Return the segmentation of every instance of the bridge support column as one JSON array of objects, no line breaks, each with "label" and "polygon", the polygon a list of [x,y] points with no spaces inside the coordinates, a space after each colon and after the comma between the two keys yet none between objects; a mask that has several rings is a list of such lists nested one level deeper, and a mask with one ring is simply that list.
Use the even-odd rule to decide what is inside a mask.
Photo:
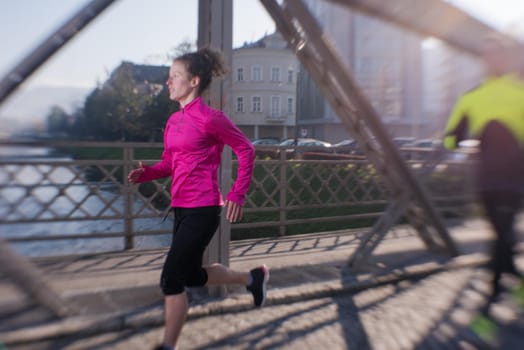
[{"label": "bridge support column", "polygon": [[[199,0],[198,21],[198,48],[208,47],[219,51],[223,54],[226,67],[232,68],[232,32],[233,4],[232,0]],[[209,245],[204,258],[204,263],[219,263],[229,266],[229,247],[231,226],[222,212],[222,220],[217,232]],[[212,81],[211,85],[204,98],[208,104],[229,114],[231,104],[230,97],[227,93],[230,89],[231,81],[231,72],[224,79]],[[232,157],[230,148],[225,146],[220,171],[220,185],[224,195],[228,192],[231,186],[232,172]],[[225,287],[209,287],[209,293],[213,295],[225,295],[226,291]]]}]

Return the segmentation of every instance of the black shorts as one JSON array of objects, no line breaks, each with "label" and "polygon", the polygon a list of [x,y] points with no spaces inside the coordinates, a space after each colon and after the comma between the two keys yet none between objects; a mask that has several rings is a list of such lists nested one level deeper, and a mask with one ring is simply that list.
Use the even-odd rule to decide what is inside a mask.
[{"label": "black shorts", "polygon": [[210,207],[186,208],[173,208],[175,217],[174,223],[172,243],[164,264],[161,276],[160,285],[162,290],[165,295],[173,295],[183,293],[186,287],[203,286],[207,283],[207,272],[202,266],[203,253],[211,240],[219,225],[221,208],[220,206],[208,206]]}]

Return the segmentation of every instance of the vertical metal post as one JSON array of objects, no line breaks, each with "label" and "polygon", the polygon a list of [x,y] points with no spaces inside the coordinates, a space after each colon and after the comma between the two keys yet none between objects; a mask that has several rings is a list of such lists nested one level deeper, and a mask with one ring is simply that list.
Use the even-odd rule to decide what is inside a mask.
[{"label": "vertical metal post", "polygon": [[280,156],[279,160],[280,170],[280,181],[279,186],[280,190],[279,205],[279,211],[280,215],[279,220],[279,235],[283,237],[286,233],[286,229],[287,207],[286,203],[287,199],[287,169],[288,163],[286,160],[287,156],[286,149],[280,149]]},{"label": "vertical metal post", "polygon": [[[226,66],[230,69],[232,65],[232,28],[233,6],[232,0],[199,0],[198,21],[198,40],[197,44],[198,48],[208,47],[221,52],[223,56]],[[221,223],[217,232],[209,245],[204,258],[204,263],[213,263],[217,262],[227,266],[229,265],[229,246],[231,230],[231,224],[222,216]],[[225,79],[212,81],[211,86],[204,97],[209,105],[213,107],[221,110],[228,114],[230,109],[231,74],[228,73]],[[222,192],[225,196],[230,189],[232,176],[232,157],[230,147],[226,147],[223,153],[220,171],[220,183]],[[218,295],[223,295],[226,293],[225,288],[216,287],[208,289],[210,294]]]},{"label": "vertical metal post", "polygon": [[128,250],[134,248],[133,218],[133,191],[129,182],[127,178],[127,174],[131,171],[132,163],[134,156],[134,149],[128,145],[123,145],[123,185],[124,207],[124,249]]}]

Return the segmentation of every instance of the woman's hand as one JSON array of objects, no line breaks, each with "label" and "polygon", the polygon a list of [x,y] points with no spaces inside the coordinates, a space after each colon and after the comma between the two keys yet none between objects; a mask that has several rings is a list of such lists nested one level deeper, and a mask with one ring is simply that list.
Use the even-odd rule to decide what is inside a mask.
[{"label": "woman's hand", "polygon": [[242,219],[243,214],[243,210],[242,206],[241,206],[236,203],[232,201],[227,200],[225,201],[226,213],[226,218],[229,222],[233,223]]},{"label": "woman's hand", "polygon": [[138,168],[131,171],[128,175],[128,181],[132,183],[137,183],[139,179],[145,170],[145,168],[142,161],[139,162],[139,166]]}]

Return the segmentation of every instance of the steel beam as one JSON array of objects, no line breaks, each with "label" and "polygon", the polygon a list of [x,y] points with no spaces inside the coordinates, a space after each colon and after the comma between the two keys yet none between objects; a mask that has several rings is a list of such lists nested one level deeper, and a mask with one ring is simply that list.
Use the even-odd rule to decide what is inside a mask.
[{"label": "steel beam", "polygon": [[93,0],[83,8],[69,20],[53,33],[31,52],[0,80],[0,106],[10,94],[55,53],[84,28],[88,24],[116,0]]},{"label": "steel beam", "polygon": [[[45,40],[28,55],[4,77],[0,81],[0,106],[10,94],[55,53],[61,48],[81,30],[105,9],[115,1],[113,0],[93,0]],[[50,286],[37,268],[27,259],[19,255],[11,249],[7,242],[0,239],[0,270],[4,272],[9,279],[40,304],[59,317],[65,317],[78,311],[63,298]]]},{"label": "steel beam", "polygon": [[64,298],[62,298],[58,292],[54,290],[44,277],[42,272],[27,259],[16,253],[10,246],[8,242],[0,238],[0,271],[4,273],[10,281],[19,287],[25,294],[29,296],[39,304],[58,317],[70,316],[78,313],[78,309],[74,305]]},{"label": "steel beam", "polygon": [[384,215],[391,214],[383,218],[368,235],[359,249],[363,251],[362,259],[369,255],[386,233],[388,227],[392,226],[405,211],[415,217],[411,218],[409,222],[416,223],[423,222],[433,230],[414,225],[429,250],[445,250],[451,255],[458,255],[456,247],[435,208],[429,199],[427,192],[409,168],[392,141],[379,116],[359,87],[348,68],[328,41],[325,34],[307,8],[300,0],[287,1],[281,6],[274,0],[260,0],[274,19],[278,29],[288,42],[323,94],[348,130],[355,138],[372,164],[381,175],[391,192],[391,205]]},{"label": "steel beam", "polygon": [[439,0],[396,0],[392,1],[376,0],[326,0],[349,8],[377,18],[421,35],[435,37],[460,50],[476,56],[481,55],[484,44],[482,38],[497,36],[512,44],[519,45],[524,45],[515,38],[500,32],[468,14],[450,3]]}]

